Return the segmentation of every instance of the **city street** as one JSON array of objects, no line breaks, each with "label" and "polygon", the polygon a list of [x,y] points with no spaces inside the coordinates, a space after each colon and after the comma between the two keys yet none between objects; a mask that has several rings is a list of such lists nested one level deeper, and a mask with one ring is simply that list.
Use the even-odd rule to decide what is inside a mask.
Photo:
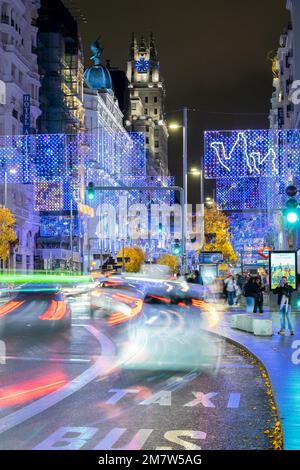
[{"label": "city street", "polygon": [[[96,315],[91,320],[89,297],[83,294],[72,303],[73,318],[70,331],[66,330],[25,335],[18,329],[13,335],[6,338],[7,364],[1,366],[0,423],[0,449],[210,449],[270,449],[270,443],[264,431],[274,426],[274,418],[258,364],[236,347],[204,332],[197,331],[197,340],[211,345],[198,365],[190,355],[191,366],[184,365],[184,370],[168,363],[168,355],[174,355],[180,365],[180,352],[194,347],[191,329],[189,324],[194,313],[184,308],[158,305],[142,318],[140,323],[131,326],[126,323],[112,327],[102,318]],[[155,350],[155,368],[149,358]],[[142,341],[135,341],[142,334]]]},{"label": "city street", "polygon": [[136,465],[219,465],[292,463],[300,442],[300,0],[254,0],[250,3],[233,0],[146,3],[117,0],[113,3],[90,0],[0,0],[0,455],[4,450],[10,463],[64,464],[86,468],[94,464],[132,468]]}]

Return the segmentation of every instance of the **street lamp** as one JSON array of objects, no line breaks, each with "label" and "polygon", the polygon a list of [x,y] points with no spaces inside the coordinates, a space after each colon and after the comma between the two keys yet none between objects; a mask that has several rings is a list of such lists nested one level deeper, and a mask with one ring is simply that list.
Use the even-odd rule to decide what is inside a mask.
[{"label": "street lamp", "polygon": [[172,123],[168,126],[170,130],[177,130],[182,128],[183,134],[183,186],[182,184],[183,190],[183,199],[184,205],[183,203],[182,225],[183,231],[182,250],[183,264],[182,268],[185,272],[186,264],[186,230],[187,208],[187,184],[188,162],[188,148],[187,144],[188,128],[188,108],[184,107],[183,110],[183,125],[176,123]]}]

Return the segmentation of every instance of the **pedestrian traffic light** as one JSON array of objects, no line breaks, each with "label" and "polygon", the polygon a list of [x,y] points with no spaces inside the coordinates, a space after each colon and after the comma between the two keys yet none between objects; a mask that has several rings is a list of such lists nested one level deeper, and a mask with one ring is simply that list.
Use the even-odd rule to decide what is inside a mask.
[{"label": "pedestrian traffic light", "polygon": [[95,183],[89,182],[87,191],[88,199],[92,201],[93,200],[95,199],[95,193],[94,184]]},{"label": "pedestrian traffic light", "polygon": [[289,198],[286,202],[285,214],[286,216],[287,222],[292,225],[298,222],[299,218],[298,203],[295,197],[297,195],[298,191],[297,187],[293,185],[289,185],[286,189],[286,193],[289,197]]},{"label": "pedestrian traffic light", "polygon": [[159,223],[158,233],[161,234],[162,234],[163,229],[162,228],[162,223]]},{"label": "pedestrian traffic light", "polygon": [[175,240],[175,243],[174,243],[172,251],[174,256],[176,256],[180,255],[181,251],[181,246],[179,242],[179,240]]}]

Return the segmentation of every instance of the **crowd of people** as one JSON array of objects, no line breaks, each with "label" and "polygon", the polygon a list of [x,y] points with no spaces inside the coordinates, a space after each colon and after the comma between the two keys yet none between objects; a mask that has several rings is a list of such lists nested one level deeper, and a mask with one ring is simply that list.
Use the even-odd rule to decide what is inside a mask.
[{"label": "crowd of people", "polygon": [[[228,274],[223,283],[223,292],[226,300],[229,306],[239,306],[241,297],[243,294],[246,301],[246,309],[247,313],[262,314],[264,313],[264,294],[268,287],[265,279],[258,275],[254,276],[249,273],[245,276]],[[293,325],[291,318],[291,300],[293,291],[293,287],[288,284],[288,280],[286,276],[283,276],[277,287],[272,292],[277,295],[278,309],[281,316],[281,327],[278,334],[283,335],[285,332],[286,322],[291,335],[294,335]]]}]

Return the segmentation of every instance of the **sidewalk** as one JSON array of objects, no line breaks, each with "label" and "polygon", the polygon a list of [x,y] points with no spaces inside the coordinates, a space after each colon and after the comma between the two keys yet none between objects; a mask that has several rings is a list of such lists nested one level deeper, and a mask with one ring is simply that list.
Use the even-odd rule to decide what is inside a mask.
[{"label": "sidewalk", "polygon": [[[293,314],[292,317],[294,324],[295,336],[289,336],[288,330],[285,337],[277,334],[280,326],[279,314],[267,312],[260,318],[272,318],[274,334],[272,337],[259,337],[252,334],[230,328],[230,318],[232,314],[241,313],[245,313],[245,310],[240,308],[232,308],[221,315],[220,321],[213,331],[244,346],[257,357],[263,363],[266,368],[270,378],[282,425],[284,440],[284,450],[300,450],[300,364],[296,365],[292,362],[292,355],[297,349],[292,347],[293,342],[298,340],[297,351],[300,347],[300,314]],[[297,357],[300,359],[300,351]]]}]

